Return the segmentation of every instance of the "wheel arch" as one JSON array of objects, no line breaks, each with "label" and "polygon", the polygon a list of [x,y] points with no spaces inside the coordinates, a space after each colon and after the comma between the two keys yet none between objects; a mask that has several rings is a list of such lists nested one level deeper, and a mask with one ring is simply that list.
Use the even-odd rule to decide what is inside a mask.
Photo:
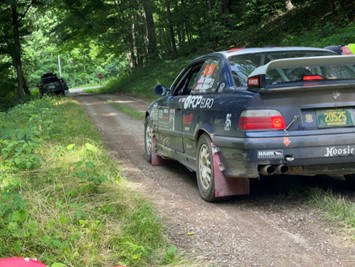
[{"label": "wheel arch", "polygon": [[201,128],[196,131],[194,139],[195,139],[195,140],[196,145],[199,139],[203,134],[207,134],[210,138],[212,141],[212,135],[209,131],[204,128]]}]

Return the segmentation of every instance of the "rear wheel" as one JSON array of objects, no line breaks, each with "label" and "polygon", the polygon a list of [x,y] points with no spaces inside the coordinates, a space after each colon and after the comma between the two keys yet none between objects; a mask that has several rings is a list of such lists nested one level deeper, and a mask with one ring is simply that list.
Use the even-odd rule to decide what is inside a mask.
[{"label": "rear wheel", "polygon": [[211,140],[207,134],[203,134],[199,139],[197,147],[197,171],[196,171],[198,186],[201,197],[205,200],[210,202],[215,200],[215,188],[214,173],[213,160],[211,144]]},{"label": "rear wheel", "polygon": [[150,164],[152,161],[152,148],[153,142],[152,144],[153,137],[152,124],[149,116],[147,116],[145,120],[144,135],[145,154],[145,158]]}]

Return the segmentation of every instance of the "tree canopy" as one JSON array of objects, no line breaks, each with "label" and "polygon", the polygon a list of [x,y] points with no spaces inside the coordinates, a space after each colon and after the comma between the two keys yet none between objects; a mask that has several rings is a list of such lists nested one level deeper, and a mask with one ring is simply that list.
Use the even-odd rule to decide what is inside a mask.
[{"label": "tree canopy", "polygon": [[[0,59],[1,97],[16,93],[21,103],[25,94],[30,92],[26,88],[36,86],[41,73],[58,70],[58,59],[62,61],[64,77],[71,86],[97,82],[97,74],[102,73],[107,77],[115,77],[152,61],[183,56],[193,53],[238,47],[292,44],[295,36],[309,32],[316,36],[323,36],[334,32],[340,28],[354,23],[354,6],[351,0],[255,0],[249,1],[239,0],[77,0],[5,0],[0,3]],[[355,38],[354,34],[339,37],[339,42],[353,42]]]}]

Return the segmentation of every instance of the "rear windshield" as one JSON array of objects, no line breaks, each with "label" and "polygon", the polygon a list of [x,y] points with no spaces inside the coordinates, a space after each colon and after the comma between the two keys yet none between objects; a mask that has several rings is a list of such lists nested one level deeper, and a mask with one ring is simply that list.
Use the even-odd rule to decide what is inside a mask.
[{"label": "rear windshield", "polygon": [[50,77],[47,77],[42,79],[42,82],[45,83],[50,83],[57,82],[59,81],[58,77],[54,76]]},{"label": "rear windshield", "polygon": [[319,81],[325,81],[348,80],[355,80],[355,65],[346,64],[348,65],[328,65],[310,66],[300,67],[278,68],[272,69],[267,72],[266,77],[266,85],[276,85],[280,84],[300,82]]},{"label": "rear windshield", "polygon": [[[277,52],[273,52],[257,53],[241,55],[233,56],[229,57],[229,62],[234,79],[237,86],[247,86],[247,79],[250,74],[258,67],[266,64],[273,60],[279,59],[290,58],[303,57],[324,56],[335,55],[331,52],[321,51],[279,51]],[[275,78],[271,77],[268,79],[269,83],[277,82],[276,81],[279,77]],[[285,82],[289,80],[286,75],[279,75],[287,79],[281,80],[278,82]]]}]

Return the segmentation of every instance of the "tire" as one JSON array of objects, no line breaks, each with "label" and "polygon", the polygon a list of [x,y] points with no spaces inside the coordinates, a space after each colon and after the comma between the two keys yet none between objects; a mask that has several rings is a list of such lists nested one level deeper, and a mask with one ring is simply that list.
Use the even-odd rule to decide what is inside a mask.
[{"label": "tire", "polygon": [[350,189],[354,189],[355,191],[355,174],[347,174],[349,175],[344,175],[344,177],[346,181],[349,186]]},{"label": "tire", "polygon": [[196,173],[199,191],[200,195],[205,201],[212,202],[216,200],[215,195],[215,190],[214,171],[212,151],[211,144],[211,138],[206,134],[202,134],[199,139],[197,146],[197,158],[196,165],[197,163]]},{"label": "tire", "polygon": [[144,129],[144,142],[145,154],[145,158],[150,164],[152,161],[153,137],[152,124],[150,118],[150,116],[147,116],[145,120]]}]

